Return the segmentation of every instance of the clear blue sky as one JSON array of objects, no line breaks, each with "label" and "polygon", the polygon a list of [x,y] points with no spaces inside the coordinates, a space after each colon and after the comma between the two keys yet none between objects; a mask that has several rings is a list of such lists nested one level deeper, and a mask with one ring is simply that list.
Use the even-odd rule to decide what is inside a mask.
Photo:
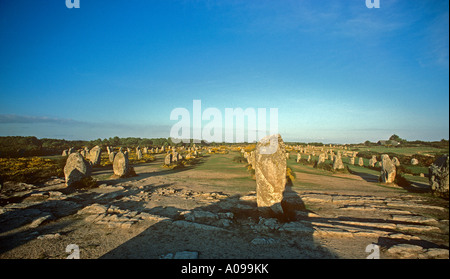
[{"label": "clear blue sky", "polygon": [[168,137],[171,126],[177,122],[169,119],[172,109],[183,107],[191,111],[193,99],[202,100],[202,108],[215,107],[224,112],[224,108],[278,108],[279,131],[286,141],[320,141],[326,143],[355,143],[371,140],[386,139],[394,133],[409,140],[438,140],[449,137],[449,1],[382,0],[380,9],[366,9],[365,0],[223,1],[80,0],[80,9],[67,9],[63,0],[0,0],[0,136],[15,135],[73,139],[89,139],[118,137]]}]

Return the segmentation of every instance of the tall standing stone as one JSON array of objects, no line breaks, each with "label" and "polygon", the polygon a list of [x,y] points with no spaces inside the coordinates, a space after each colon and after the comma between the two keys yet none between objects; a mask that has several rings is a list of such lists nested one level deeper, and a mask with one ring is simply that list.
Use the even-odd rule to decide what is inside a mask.
[{"label": "tall standing stone", "polygon": [[441,196],[445,198],[449,198],[449,155],[447,154],[442,156],[437,159],[433,163],[429,168],[429,180],[432,191],[435,195]]},{"label": "tall standing stone", "polygon": [[362,157],[359,157],[358,164],[360,166],[364,166],[364,162]]},{"label": "tall standing stone", "polygon": [[101,158],[101,148],[98,146],[96,146],[90,150],[89,155],[89,159],[94,167],[100,164]]},{"label": "tall standing stone", "polygon": [[77,182],[84,178],[89,176],[91,172],[91,167],[90,163],[85,160],[81,155],[80,153],[73,153],[68,156],[64,169],[65,181],[67,186],[69,186],[76,182]]},{"label": "tall standing stone", "polygon": [[125,154],[119,151],[114,157],[113,166],[114,175],[121,177],[124,177],[128,175],[131,169],[129,165],[129,162],[127,154]]},{"label": "tall standing stone", "polygon": [[299,163],[301,159],[301,154],[299,153],[297,153],[297,160],[296,158],[297,163]]},{"label": "tall standing stone", "polygon": [[269,209],[278,214],[282,214],[283,210],[281,204],[286,183],[286,164],[285,145],[280,135],[275,134],[265,137],[259,141],[256,147],[255,156],[256,165],[255,169],[257,200],[258,208],[265,210]]},{"label": "tall standing stone", "polygon": [[386,183],[393,183],[395,179],[396,175],[396,169],[395,165],[386,153],[381,156],[381,164],[382,162],[380,177],[381,182]]},{"label": "tall standing stone", "polygon": [[143,155],[141,150],[139,149],[137,149],[136,156],[137,154],[137,159],[140,160],[142,159]]}]

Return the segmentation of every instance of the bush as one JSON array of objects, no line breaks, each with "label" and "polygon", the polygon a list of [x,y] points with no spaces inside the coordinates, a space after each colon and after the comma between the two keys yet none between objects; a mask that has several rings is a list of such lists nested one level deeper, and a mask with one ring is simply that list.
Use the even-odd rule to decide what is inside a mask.
[{"label": "bush", "polygon": [[293,184],[294,179],[295,181],[296,176],[294,172],[293,172],[291,168],[287,167],[286,172],[286,184],[292,186]]}]

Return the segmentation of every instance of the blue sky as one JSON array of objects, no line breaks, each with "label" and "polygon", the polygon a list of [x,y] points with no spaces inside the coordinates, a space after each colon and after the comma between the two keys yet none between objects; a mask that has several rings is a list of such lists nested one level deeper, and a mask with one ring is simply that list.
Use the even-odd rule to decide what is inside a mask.
[{"label": "blue sky", "polygon": [[380,9],[367,9],[365,0],[199,1],[166,1],[122,0],[96,1],[80,0],[80,9],[67,9],[64,0],[0,0],[0,136],[15,135],[73,139],[89,139],[118,137],[169,137],[170,127],[177,122],[170,120],[171,110],[181,107],[192,111],[193,100],[202,100],[202,108],[214,107],[224,112],[224,108],[278,108],[279,131],[285,140],[333,143],[354,143],[387,138],[394,133],[409,140],[437,140],[449,138],[449,5],[448,1],[380,0]]}]

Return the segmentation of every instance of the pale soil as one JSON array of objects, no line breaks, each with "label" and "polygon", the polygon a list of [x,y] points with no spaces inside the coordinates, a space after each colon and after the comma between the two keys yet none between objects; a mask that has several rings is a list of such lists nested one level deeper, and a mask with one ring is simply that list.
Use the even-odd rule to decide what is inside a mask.
[{"label": "pale soil", "polygon": [[[296,177],[293,186],[288,187],[285,195],[287,204],[294,215],[287,221],[260,215],[256,208],[255,181],[251,179],[244,165],[232,161],[234,154],[204,156],[202,164],[179,171],[172,171],[161,167],[164,158],[158,154],[156,162],[135,166],[137,177],[111,180],[112,170],[97,170],[93,177],[102,180],[99,188],[83,191],[75,191],[64,187],[64,180],[55,179],[42,188],[23,187],[8,204],[3,203],[0,209],[0,258],[65,258],[71,253],[66,251],[67,244],[78,244],[81,258],[158,258],[181,251],[197,251],[200,259],[213,258],[365,258],[371,253],[365,249],[370,244],[376,244],[380,249],[380,258],[448,258],[449,211],[447,201],[433,197],[428,194],[411,193],[398,186],[381,185],[373,181],[373,177],[348,174],[330,175],[314,174],[314,170],[302,171],[306,167],[294,166]],[[214,158],[218,159],[219,168],[211,163]],[[1,198],[10,198],[12,194],[6,197],[3,191]]]}]

